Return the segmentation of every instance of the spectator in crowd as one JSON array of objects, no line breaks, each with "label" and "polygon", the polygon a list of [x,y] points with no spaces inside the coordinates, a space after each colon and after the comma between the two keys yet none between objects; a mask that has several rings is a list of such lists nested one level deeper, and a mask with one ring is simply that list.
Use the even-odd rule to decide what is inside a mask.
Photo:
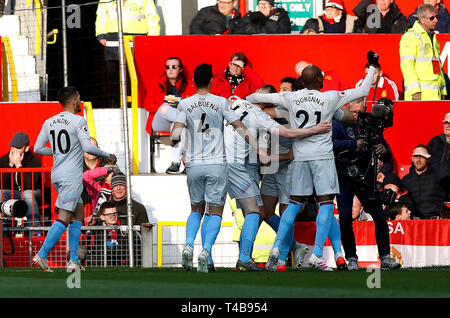
[{"label": "spectator in crowd", "polygon": [[[354,124],[345,124],[335,120],[334,119],[332,129],[333,149],[336,156],[336,163],[340,192],[337,196],[337,200],[340,224],[341,237],[349,270],[355,270],[359,268],[356,247],[355,236],[353,230],[353,219],[356,215],[352,215],[352,211],[355,195],[363,206],[365,212],[369,213],[373,219],[375,226],[375,236],[378,248],[378,252],[382,259],[382,267],[394,269],[399,268],[400,264],[389,258],[390,252],[389,232],[384,210],[382,205],[381,196],[373,187],[373,182],[368,178],[358,181],[353,172],[356,164],[358,170],[363,170],[369,176],[374,173],[370,166],[372,153],[367,140],[361,138],[365,131],[365,127]],[[388,161],[392,156],[390,149],[385,141],[382,133],[379,134],[379,144],[376,145],[376,154],[381,161]],[[362,112],[366,110],[363,97],[350,103],[348,110],[352,112],[356,120],[358,119],[358,112]],[[359,158],[357,163],[348,161],[349,158]],[[375,200],[372,200],[372,195],[375,195]]]},{"label": "spectator in crowd", "polygon": [[[323,88],[319,91],[323,92],[327,91],[334,90],[342,91],[350,88],[348,84],[345,81],[337,72],[333,71],[323,71],[324,78],[323,83]],[[309,65],[311,65],[311,63],[304,61],[299,61],[295,66],[295,71],[298,77],[301,78],[301,76],[303,69]]]},{"label": "spectator in crowd", "polygon": [[5,4],[5,0],[0,0],[0,16],[1,18],[4,14]]},{"label": "spectator in crowd", "polygon": [[216,5],[203,7],[192,20],[189,27],[191,34],[216,35],[219,34],[239,34],[243,33],[243,20],[239,12],[236,8],[238,0],[218,0]]},{"label": "spectator in crowd", "polygon": [[[94,234],[94,244],[89,247],[90,251],[88,261],[88,265],[95,266],[129,266],[128,261],[129,257],[128,248],[128,236],[119,229],[106,229],[106,243],[103,231],[93,230],[89,232]],[[118,213],[116,205],[113,201],[106,201],[101,204],[98,214],[92,225],[101,226],[120,226],[121,222],[118,217]],[[141,246],[135,240],[134,248],[135,264],[139,266],[140,260]],[[104,258],[106,254],[106,261]]]},{"label": "spectator in crowd", "polygon": [[[116,166],[117,160],[118,159],[114,157],[110,162],[108,158],[100,157],[85,152],[83,155],[84,159],[83,164],[83,175],[89,176],[87,181],[85,181],[83,176],[83,184],[84,186],[82,196],[85,212],[85,217],[91,215],[97,209],[98,211],[97,200],[98,202],[99,193],[95,192],[93,187],[103,188],[110,194],[110,188],[108,184],[104,184],[108,174],[100,173],[104,170],[98,169],[98,168],[106,166]],[[90,136],[90,143],[96,147],[98,147],[98,143],[96,139]],[[89,172],[88,175],[84,173]],[[92,180],[89,179],[92,177]]]},{"label": "spectator in crowd", "polygon": [[[427,149],[429,150],[430,155],[436,158],[449,176],[450,174],[450,112],[445,115],[443,122],[443,133],[432,138],[427,145]],[[450,190],[447,191],[450,192]]]},{"label": "spectator in crowd", "polygon": [[239,52],[232,55],[228,66],[225,71],[214,75],[212,84],[211,93],[228,99],[231,97],[238,97],[242,99],[251,94],[265,84],[257,73],[248,64],[248,57],[243,53]]},{"label": "spectator in crowd", "polygon": [[[177,57],[169,57],[165,63],[165,71],[161,76],[156,88],[152,94],[152,103],[144,106],[149,113],[146,129],[150,135],[154,132],[170,132],[173,124],[176,118],[177,108],[178,104],[181,99],[195,94],[195,88],[192,82],[187,75],[181,59]],[[178,174],[181,162],[185,139],[184,134],[180,144],[172,148],[172,162],[170,168],[169,166],[165,173],[174,174]]]},{"label": "spectator in crowd", "polygon": [[405,202],[412,214],[412,218],[429,219],[438,218],[444,205],[445,197],[445,190],[442,183],[446,177],[442,174],[443,170],[435,159],[431,157],[425,145],[420,144],[413,150],[412,157],[412,165],[409,173],[402,178],[402,182],[407,193],[398,198],[400,202]]},{"label": "spectator in crowd", "polygon": [[274,8],[274,0],[257,0],[257,11],[250,11],[244,16],[245,30],[245,34],[287,34],[291,33],[291,25],[289,16],[287,11],[282,8],[283,7]]},{"label": "spectator in crowd", "polygon": [[[372,106],[372,101],[377,101],[382,98],[388,98],[393,101],[399,100],[399,94],[397,86],[393,81],[386,77],[385,77],[381,68],[381,65],[377,65],[373,83],[370,91],[366,101],[371,102],[368,106]],[[363,80],[364,79],[360,79],[355,86],[356,88],[360,86]],[[369,67],[366,63],[365,68],[365,74],[367,74]],[[368,107],[367,111],[371,112],[371,107],[369,107]],[[375,92],[376,94],[374,99]],[[376,86],[376,92],[375,91]]]},{"label": "spectator in crowd", "polygon": [[327,0],[324,11],[322,15],[312,18],[308,19],[305,23],[300,33],[309,34],[338,33],[351,33],[355,32],[355,28],[357,25],[357,17],[351,15],[347,15],[344,9],[343,0]]},{"label": "spectator in crowd", "polygon": [[[448,12],[445,6],[441,1],[442,0],[423,0],[424,5],[425,4],[429,4],[435,7],[438,11],[438,23],[437,23],[435,31],[441,33],[450,33],[450,17]],[[413,27],[414,23],[418,20],[417,9],[408,17],[410,27]]]},{"label": "spectator in crowd", "polygon": [[279,92],[289,91],[293,91],[294,89],[292,88],[296,85],[295,84],[296,79],[292,77],[284,77],[280,82]]},{"label": "spectator in crowd", "polygon": [[[13,198],[18,199],[22,198],[23,192],[23,199],[28,205],[26,226],[40,226],[40,216],[38,204],[42,199],[42,182],[41,173],[24,173],[16,172],[14,173],[3,173],[2,176],[2,201]],[[33,155],[30,149],[30,143],[28,135],[23,132],[16,132],[9,144],[11,147],[9,152],[0,158],[0,168],[33,168],[42,167],[40,159]]]},{"label": "spectator in crowd", "polygon": [[[89,206],[90,210],[87,213],[86,223],[90,224],[92,220],[92,216],[97,215],[101,204],[106,201],[111,197],[111,180],[114,173],[119,173],[120,171],[116,165],[106,165],[106,166],[94,168],[94,169],[85,171],[83,174],[83,183],[86,190],[89,196],[90,200]],[[103,176],[103,182],[98,182],[96,179]]]},{"label": "spectator in crowd", "polygon": [[401,38],[399,47],[400,59],[400,65],[404,80],[404,100],[441,100],[447,95],[445,78],[440,60],[440,46],[434,31],[438,21],[438,12],[434,6],[427,4],[423,4],[418,7],[417,12],[418,20],[414,24]]},{"label": "spectator in crowd", "polygon": [[408,19],[400,10],[394,0],[376,0],[374,5],[372,4],[373,0],[361,0],[359,4],[353,9],[353,11],[360,21],[364,33],[404,33],[408,28]]},{"label": "spectator in crowd", "polygon": [[[119,64],[119,50],[117,14],[117,10],[116,1],[104,0],[100,0],[97,8],[95,25],[96,39],[105,49],[105,56],[109,93],[111,105],[114,109],[120,107]],[[151,0],[140,0],[128,1],[122,0],[122,25],[124,35],[160,35],[160,29],[159,23],[160,19],[156,11],[155,1]]]},{"label": "spectator in crowd", "polygon": [[[117,208],[118,214],[122,224],[128,224],[128,220],[127,218],[128,214],[127,209],[127,189],[126,176],[122,173],[114,174],[111,180],[111,185],[112,195],[111,200],[115,202]],[[147,212],[145,207],[140,203],[133,199],[132,200],[132,217],[133,225],[139,225],[149,222]]]},{"label": "spectator in crowd", "polygon": [[391,220],[411,220],[411,212],[408,208],[406,204],[398,202],[394,203],[388,207],[388,213]]}]

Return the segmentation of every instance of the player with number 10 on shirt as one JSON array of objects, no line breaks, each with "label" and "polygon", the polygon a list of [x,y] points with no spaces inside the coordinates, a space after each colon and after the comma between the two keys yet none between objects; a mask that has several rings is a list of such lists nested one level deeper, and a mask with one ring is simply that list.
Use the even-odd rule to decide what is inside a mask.
[{"label": "player with number 10 on shirt", "polygon": [[[75,87],[70,86],[59,89],[57,96],[58,100],[63,107],[63,111],[45,121],[36,141],[34,150],[37,154],[53,156],[53,166],[51,174],[51,181],[58,194],[55,205],[58,210],[58,218],[49,229],[46,239],[38,253],[33,258],[33,264],[40,266],[45,272],[52,272],[47,260],[48,254],[57,243],[69,224],[68,237],[70,253],[70,260],[67,265],[67,271],[79,271],[84,269],[79,262],[77,253],[81,231],[81,226],[84,215],[84,210],[81,196],[83,188],[83,153],[86,152],[96,156],[115,158],[115,155],[101,150],[90,143],[90,138],[86,120],[81,116],[75,114],[81,111],[80,95]],[[49,141],[51,148],[45,147]]]}]

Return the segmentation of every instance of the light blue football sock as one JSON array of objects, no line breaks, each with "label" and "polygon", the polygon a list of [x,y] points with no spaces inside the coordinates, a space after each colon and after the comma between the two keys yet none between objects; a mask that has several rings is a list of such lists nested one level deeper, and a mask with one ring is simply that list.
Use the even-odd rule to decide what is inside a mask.
[{"label": "light blue football sock", "polygon": [[221,223],[222,219],[220,215],[212,214],[214,215],[210,215],[207,226],[205,236],[205,240],[203,243],[203,249],[207,250],[209,254],[211,254],[211,250],[214,243],[221,228]]},{"label": "light blue football sock", "polygon": [[334,207],[333,203],[329,201],[324,202],[319,202],[319,209],[318,214],[316,220],[316,231],[315,242],[313,252],[317,257],[322,257],[324,245],[329,233],[331,221],[332,214]]},{"label": "light blue football sock", "polygon": [[47,236],[41,248],[38,253],[41,257],[41,258],[46,259],[49,253],[59,240],[66,229],[67,225],[61,221],[60,220],[56,220],[52,225],[49,230],[47,234]]},{"label": "light blue football sock", "polygon": [[339,253],[342,254],[341,243],[341,237],[340,228],[338,223],[335,217],[332,214],[331,219],[331,221],[330,228],[328,236],[331,242],[335,256]]},{"label": "light blue football sock", "polygon": [[[280,254],[279,260],[286,262],[289,251],[292,250],[292,246],[293,244],[295,249],[296,240],[295,242],[294,237],[294,223],[291,227],[291,229],[287,232],[286,237],[286,244],[283,244],[281,245]],[[295,223],[295,218],[294,221]]]},{"label": "light blue football sock", "polygon": [[81,234],[81,227],[82,223],[78,221],[73,221],[71,225],[69,226],[68,231],[69,250],[70,252],[70,259],[78,263],[79,261],[77,253],[79,245],[79,242]]},{"label": "light blue football sock", "polygon": [[275,231],[276,234],[278,232],[279,224],[281,219],[279,215],[275,214],[270,218],[270,219],[265,222]]},{"label": "light blue football sock", "polygon": [[[201,227],[201,234],[202,246],[205,241],[206,231],[207,226],[210,215],[209,214],[205,214],[203,218],[203,221]],[[210,253],[208,263],[211,264],[213,264],[213,261],[212,256]]]},{"label": "light blue football sock", "polygon": [[192,247],[194,246],[194,242],[197,235],[197,233],[200,227],[201,219],[202,221],[202,216],[200,212],[193,211],[189,216],[186,225],[186,245],[188,245]]},{"label": "light blue football sock", "polygon": [[297,202],[290,200],[289,204],[282,216],[279,225],[276,238],[274,243],[273,248],[277,247],[281,251],[288,250],[291,244],[291,240],[293,233],[293,226],[297,215],[300,211],[303,205],[302,203]]},{"label": "light blue football sock", "polygon": [[253,244],[259,228],[259,213],[249,213],[245,218],[241,233],[241,240],[239,258],[242,262],[250,262]]}]

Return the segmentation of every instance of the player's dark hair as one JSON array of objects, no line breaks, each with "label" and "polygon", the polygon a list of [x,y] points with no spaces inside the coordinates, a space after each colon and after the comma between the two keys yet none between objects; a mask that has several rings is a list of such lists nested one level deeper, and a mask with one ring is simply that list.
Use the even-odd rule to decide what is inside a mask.
[{"label": "player's dark hair", "polygon": [[240,52],[236,53],[235,53],[231,56],[230,61],[230,62],[234,59],[236,58],[244,63],[244,68],[247,65],[248,61],[248,59],[244,53]]},{"label": "player's dark hair", "polygon": [[203,88],[208,87],[209,83],[213,76],[212,69],[212,65],[204,63],[197,66],[194,72],[194,82],[198,89],[199,88]]},{"label": "player's dark hair", "polygon": [[57,99],[60,104],[64,106],[69,103],[72,99],[76,97],[78,93],[78,90],[73,86],[66,86],[68,87],[64,87],[58,90],[57,95]]},{"label": "player's dark hair", "polygon": [[115,208],[117,208],[117,206],[115,202],[110,200],[111,201],[106,201],[101,204],[99,209],[98,214],[99,216],[103,214],[106,209]]},{"label": "player's dark hair", "polygon": [[293,86],[296,80],[296,78],[292,77],[285,77],[281,79],[280,83],[291,83]]}]

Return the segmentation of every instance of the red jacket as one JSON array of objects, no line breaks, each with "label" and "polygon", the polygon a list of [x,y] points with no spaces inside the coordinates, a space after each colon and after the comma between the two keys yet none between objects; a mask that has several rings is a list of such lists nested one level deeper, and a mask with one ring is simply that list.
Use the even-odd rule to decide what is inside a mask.
[{"label": "red jacket", "polygon": [[243,70],[244,79],[242,83],[237,86],[233,92],[230,84],[225,76],[225,71],[214,75],[212,84],[211,93],[220,96],[227,98],[234,95],[238,96],[242,99],[251,94],[264,85],[264,81],[260,77],[251,67],[247,65]]},{"label": "red jacket", "polygon": [[[161,76],[159,82],[154,85],[149,93],[151,97],[151,103],[143,106],[149,113],[149,114],[146,126],[146,130],[150,135],[152,131],[152,122],[155,115],[160,106],[164,103],[164,99],[166,95],[165,90],[162,90],[160,85],[165,88],[165,82],[166,78],[165,75]],[[188,83],[184,91],[181,95],[182,99],[186,98],[196,93],[196,88],[192,81],[188,79]],[[181,85],[181,81],[178,81],[175,85],[178,91]]]},{"label": "red jacket", "polygon": [[337,72],[333,71],[323,71],[324,74],[323,87],[320,92],[323,92],[333,90],[342,91],[350,88],[348,84],[345,81]]}]

